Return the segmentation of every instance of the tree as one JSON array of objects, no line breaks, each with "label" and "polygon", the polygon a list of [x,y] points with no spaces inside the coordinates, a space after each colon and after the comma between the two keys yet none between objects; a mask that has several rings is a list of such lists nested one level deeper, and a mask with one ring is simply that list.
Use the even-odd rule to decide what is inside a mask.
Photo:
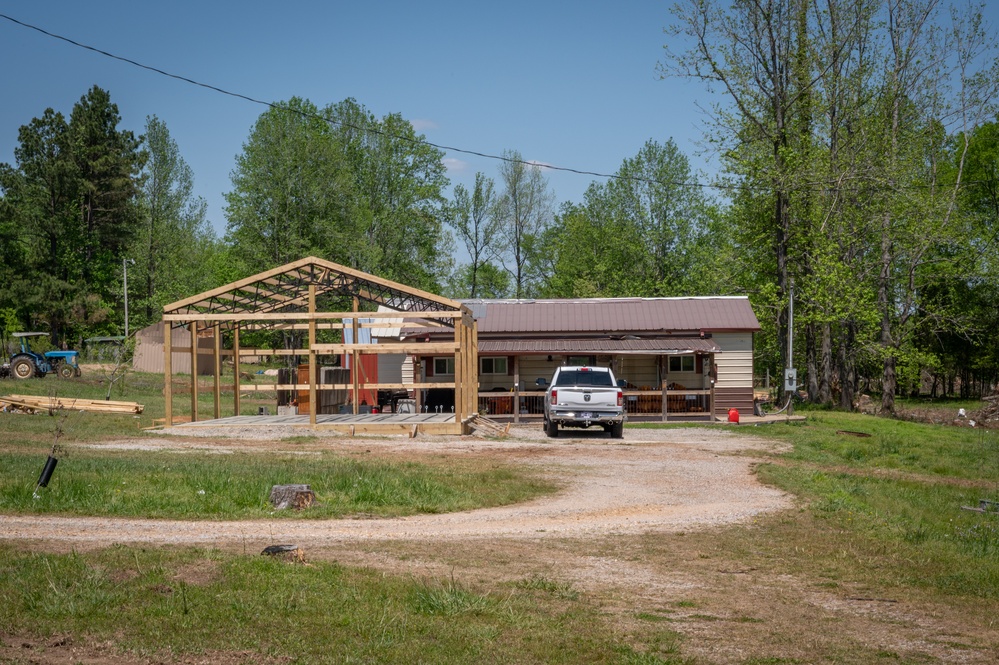
[{"label": "tree", "polygon": [[962,188],[965,146],[951,150],[948,134],[973,128],[995,96],[994,60],[978,14],[952,13],[949,26],[940,14],[938,0],[830,0],[826,2],[758,0],[726,6],[712,0],[689,0],[680,5],[672,34],[691,38],[692,48],[663,63],[664,74],[694,77],[722,89],[726,103],[715,105],[713,140],[722,147],[727,172],[742,188],[735,197],[733,228],[737,241],[756,262],[755,302],[765,314],[762,325],[776,336],[775,344],[767,344],[787,366],[785,310],[794,278],[799,328],[804,330],[809,396],[818,401],[831,402],[838,385],[841,406],[849,406],[858,380],[857,366],[879,364],[883,410],[892,412],[900,365],[909,377],[926,357],[913,346],[920,325],[946,319],[948,310],[930,311],[945,301],[924,297],[958,257],[950,248],[961,225],[957,194]]},{"label": "tree", "polygon": [[380,121],[352,99],[319,110],[310,101],[295,98],[260,115],[232,173],[233,190],[227,194],[227,238],[247,274],[313,254],[359,269],[434,291],[450,271],[448,237],[443,228],[446,181],[441,152],[425,144],[401,116],[391,115]]},{"label": "tree", "polygon": [[141,141],[130,131],[117,129],[120,119],[117,105],[111,102],[109,93],[95,85],[73,108],[69,124],[68,139],[75,164],[80,188],[78,203],[82,240],[82,278],[87,287],[104,297],[108,297],[116,286],[116,267],[122,254],[134,236],[138,218],[139,173],[146,156],[140,151]]},{"label": "tree", "polygon": [[78,333],[110,332],[110,303],[117,299],[120,258],[135,229],[138,174],[144,159],[139,140],[130,132],[118,129],[120,117],[107,92],[95,86],[75,105],[68,123],[62,114],[50,109],[20,128],[15,152],[16,166],[0,165],[0,186],[3,192],[4,217],[11,228],[11,248],[2,252],[20,267],[0,289],[0,301],[6,301],[26,328],[35,328],[45,321],[57,342]]},{"label": "tree", "polygon": [[[476,298],[480,296],[480,272],[493,267],[489,262],[499,255],[497,243],[499,229],[496,216],[497,202],[493,181],[481,173],[476,173],[474,188],[471,194],[460,184],[455,186],[448,223],[464,246],[471,261],[460,269],[461,275],[459,281],[462,285],[461,292],[468,294],[462,297]],[[495,291],[495,278],[492,274],[489,279],[493,283],[489,290]]]},{"label": "tree", "polygon": [[140,200],[141,220],[130,254],[136,261],[134,284],[138,284],[135,312],[145,311],[144,321],[148,323],[155,320],[163,305],[213,286],[211,278],[204,269],[207,262],[206,253],[213,251],[214,235],[206,219],[207,202],[193,194],[194,182],[192,171],[183,158],[165,123],[154,115],[147,117],[144,135],[148,156],[144,171]]},{"label": "tree", "polygon": [[500,180],[504,188],[498,201],[497,214],[504,251],[501,256],[502,265],[510,274],[513,281],[514,297],[519,298],[531,295],[536,285],[531,283],[530,277],[532,254],[530,250],[551,222],[554,197],[548,190],[548,185],[539,166],[526,164],[519,152],[505,150],[500,170]]}]

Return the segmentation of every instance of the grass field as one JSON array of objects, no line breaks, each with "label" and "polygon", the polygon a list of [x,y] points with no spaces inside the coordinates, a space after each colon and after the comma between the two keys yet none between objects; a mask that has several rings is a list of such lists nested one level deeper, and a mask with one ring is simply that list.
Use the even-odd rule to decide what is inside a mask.
[{"label": "grass field", "polygon": [[[452,663],[543,663],[704,664],[997,662],[999,650],[999,517],[961,509],[999,499],[999,431],[898,421],[830,411],[811,411],[805,423],[730,429],[787,444],[783,452],[754,453],[758,479],[795,495],[796,508],[735,525],[683,533],[470,546],[466,543],[389,543],[356,549],[350,556],[397,562],[388,569],[338,562],[341,553],[330,551],[304,565],[230,551],[119,546],[79,553],[8,542],[0,545],[0,639],[29,646],[0,648],[0,662],[60,662],[66,640],[84,647],[79,662]],[[206,515],[236,519],[269,517],[260,497],[265,485],[285,479],[302,458],[244,454],[224,460],[196,454],[113,452],[74,448],[66,460],[85,480],[58,503],[24,502],[24,477],[32,486],[52,440],[55,418],[0,415],[0,512],[132,515]],[[363,489],[356,461],[324,453],[307,458],[317,469],[305,481],[332,497],[324,517],[356,511],[390,515],[422,510],[454,510],[519,500],[551,489],[516,467],[441,459],[422,464],[377,461],[368,471],[373,489]],[[136,437],[143,418],[76,414],[66,419],[64,440],[81,442]],[[559,565],[597,561],[628,573],[589,588],[575,584]],[[157,381],[139,376],[122,398],[156,404]],[[386,509],[378,499],[389,486],[409,487]],[[88,505],[81,497],[99,486],[101,500]],[[0,382],[0,391],[23,392],[22,385]],[[509,484],[498,496],[486,493],[486,486]],[[93,391],[83,379],[65,390]],[[61,461],[57,479],[71,484]]]}]

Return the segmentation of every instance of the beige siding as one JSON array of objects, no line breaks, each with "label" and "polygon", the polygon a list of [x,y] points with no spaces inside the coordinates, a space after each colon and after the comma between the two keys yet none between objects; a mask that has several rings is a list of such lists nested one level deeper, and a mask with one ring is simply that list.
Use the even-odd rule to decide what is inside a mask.
[{"label": "beige siding", "polygon": [[403,367],[408,357],[406,354],[380,354],[377,356],[378,366],[378,379],[379,383],[401,383],[403,380]]},{"label": "beige siding", "polygon": [[[136,343],[132,364],[133,370],[154,373],[163,373],[165,360],[163,322],[146,327],[135,334]],[[191,374],[190,333],[187,328],[174,328],[171,333],[172,357],[172,373],[177,374]],[[213,355],[202,353],[198,354],[198,375],[211,375],[215,372]],[[211,351],[214,347],[213,338],[201,337],[198,343],[199,349]]]},{"label": "beige siding", "polygon": [[734,388],[753,388],[753,364],[752,335],[748,333],[742,334],[718,334],[713,338],[723,350],[714,356],[717,367],[718,376],[716,387],[725,389]]},{"label": "beige siding", "polygon": [[627,381],[630,385],[639,387],[659,388],[659,381],[656,356],[637,356],[629,355],[620,357],[615,374],[616,378]]}]

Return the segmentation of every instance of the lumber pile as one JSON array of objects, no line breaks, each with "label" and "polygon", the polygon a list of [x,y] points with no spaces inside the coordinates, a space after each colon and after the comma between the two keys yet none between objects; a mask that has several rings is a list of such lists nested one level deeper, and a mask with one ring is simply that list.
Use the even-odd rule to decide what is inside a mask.
[{"label": "lumber pile", "polygon": [[505,437],[509,434],[510,424],[502,425],[499,423],[483,416],[477,413],[469,422],[470,426],[478,434],[486,436]]},{"label": "lumber pile", "polygon": [[133,402],[93,400],[81,398],[17,395],[0,396],[0,410],[18,411],[28,413],[48,412],[58,410],[84,411],[98,413],[139,414],[143,413],[144,405]]}]

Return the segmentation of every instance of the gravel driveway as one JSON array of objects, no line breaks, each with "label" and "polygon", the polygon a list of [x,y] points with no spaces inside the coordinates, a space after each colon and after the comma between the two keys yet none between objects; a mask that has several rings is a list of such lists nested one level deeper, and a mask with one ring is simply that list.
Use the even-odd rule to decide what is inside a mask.
[{"label": "gravel driveway", "polygon": [[710,428],[655,430],[626,429],[625,440],[611,440],[601,432],[579,432],[554,440],[545,438],[538,427],[512,429],[510,438],[498,441],[469,437],[441,437],[354,439],[318,437],[304,445],[299,437],[293,446],[280,440],[281,431],[243,430],[198,430],[198,436],[159,435],[143,439],[93,444],[97,447],[232,453],[235,449],[278,452],[318,450],[369,451],[389,455],[485,455],[542,468],[544,473],[564,486],[558,494],[523,504],[458,513],[383,519],[201,521],[0,515],[0,538],[57,541],[78,544],[138,543],[219,546],[283,542],[309,546],[327,546],[345,542],[454,539],[528,539],[680,531],[747,520],[759,514],[789,507],[789,497],[758,482],[752,472],[753,458],[740,452],[775,448],[774,443]]}]

